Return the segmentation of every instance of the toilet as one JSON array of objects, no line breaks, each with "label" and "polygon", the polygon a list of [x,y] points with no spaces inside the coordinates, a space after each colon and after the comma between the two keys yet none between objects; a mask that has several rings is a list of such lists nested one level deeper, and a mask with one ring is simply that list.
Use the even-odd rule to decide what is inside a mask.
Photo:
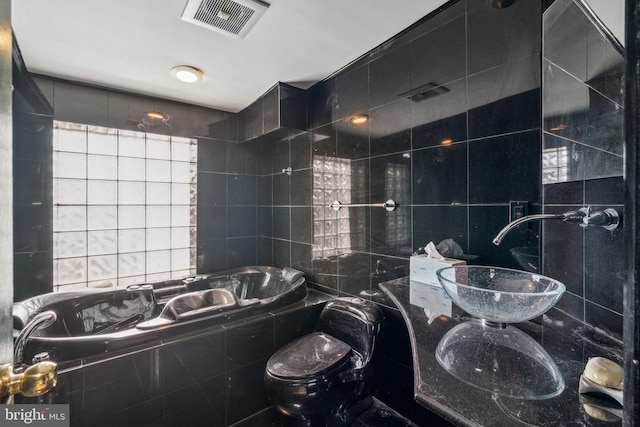
[{"label": "toilet", "polygon": [[342,297],[328,302],[322,311],[314,332],[297,339],[281,348],[268,360],[265,373],[265,384],[272,403],[282,413],[290,417],[295,425],[314,426],[346,426],[372,405],[373,400],[367,389],[367,384],[371,378],[371,360],[383,318],[381,310],[373,303],[360,298]]}]

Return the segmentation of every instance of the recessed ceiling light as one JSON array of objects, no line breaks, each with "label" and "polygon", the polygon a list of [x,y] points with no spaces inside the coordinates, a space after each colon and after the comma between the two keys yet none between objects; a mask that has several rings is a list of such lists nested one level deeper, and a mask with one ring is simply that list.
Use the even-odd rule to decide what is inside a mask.
[{"label": "recessed ceiling light", "polygon": [[182,65],[174,67],[170,70],[170,74],[174,77],[183,82],[190,83],[194,83],[202,80],[203,75],[202,71],[194,67]]}]

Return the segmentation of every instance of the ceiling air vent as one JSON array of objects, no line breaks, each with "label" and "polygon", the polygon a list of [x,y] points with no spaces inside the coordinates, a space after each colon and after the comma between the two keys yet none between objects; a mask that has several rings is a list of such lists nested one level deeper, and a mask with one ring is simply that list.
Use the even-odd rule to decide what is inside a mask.
[{"label": "ceiling air vent", "polygon": [[268,4],[258,0],[189,0],[186,5],[181,17],[182,20],[198,25],[234,38],[240,39],[244,38],[257,21],[266,11],[269,6]]}]

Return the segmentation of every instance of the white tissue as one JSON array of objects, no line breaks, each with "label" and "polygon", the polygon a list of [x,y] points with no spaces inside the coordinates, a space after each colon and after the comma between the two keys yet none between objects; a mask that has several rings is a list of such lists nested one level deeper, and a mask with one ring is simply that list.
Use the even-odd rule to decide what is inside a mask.
[{"label": "white tissue", "polygon": [[426,245],[425,250],[428,258],[436,259],[441,260],[446,258],[440,254],[436,248],[435,244],[431,241]]}]

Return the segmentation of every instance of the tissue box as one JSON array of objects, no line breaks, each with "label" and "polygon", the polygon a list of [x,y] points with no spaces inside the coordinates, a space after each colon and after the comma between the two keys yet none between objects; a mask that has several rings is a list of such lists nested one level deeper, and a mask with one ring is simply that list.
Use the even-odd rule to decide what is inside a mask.
[{"label": "tissue box", "polygon": [[466,265],[466,261],[462,260],[446,258],[442,259],[438,259],[430,258],[426,255],[418,255],[410,257],[410,280],[413,281],[440,287],[441,286],[436,275],[436,271],[442,268],[458,265]]}]

